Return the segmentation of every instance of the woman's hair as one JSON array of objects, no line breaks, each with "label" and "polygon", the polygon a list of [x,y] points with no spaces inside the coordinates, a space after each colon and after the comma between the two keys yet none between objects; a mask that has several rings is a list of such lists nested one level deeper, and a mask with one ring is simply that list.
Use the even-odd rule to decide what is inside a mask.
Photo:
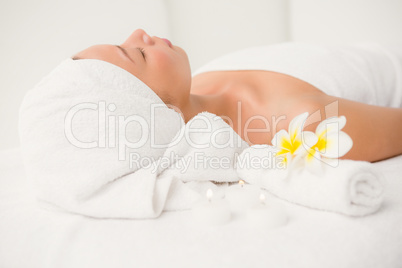
[{"label": "woman's hair", "polygon": [[73,57],[72,58],[71,56],[72,60],[78,60],[83,59],[76,56]]}]

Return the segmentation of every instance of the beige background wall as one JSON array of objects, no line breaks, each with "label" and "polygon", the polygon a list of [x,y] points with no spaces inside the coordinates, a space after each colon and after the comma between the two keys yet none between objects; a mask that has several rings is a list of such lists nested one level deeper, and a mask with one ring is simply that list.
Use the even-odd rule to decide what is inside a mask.
[{"label": "beige background wall", "polygon": [[64,1],[43,0],[1,0],[0,5],[0,78],[0,150],[18,146],[18,109],[24,94],[63,59],[88,46],[99,43],[121,43],[135,28],[142,28],[152,35],[166,37],[187,51],[193,70],[217,56],[248,46],[270,44],[283,41],[336,42],[342,43],[371,41],[393,43],[398,42],[402,44],[402,1],[398,0],[226,0],[75,0]]}]

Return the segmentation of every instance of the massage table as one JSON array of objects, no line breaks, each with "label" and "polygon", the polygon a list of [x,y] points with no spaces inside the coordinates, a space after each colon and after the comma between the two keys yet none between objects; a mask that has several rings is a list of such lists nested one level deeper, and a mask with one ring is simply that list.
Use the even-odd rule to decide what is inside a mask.
[{"label": "massage table", "polygon": [[220,267],[270,267],[293,268],[297,267],[320,268],[379,268],[397,268],[402,266],[402,181],[400,171],[402,155],[375,163],[376,170],[382,172],[386,180],[386,189],[384,202],[380,210],[373,214],[363,217],[350,217],[335,213],[311,209],[281,200],[265,192],[268,204],[273,203],[281,205],[288,216],[288,224],[275,228],[251,228],[243,216],[236,213],[228,223],[220,225],[202,225],[194,221],[190,210],[163,212],[161,216],[155,219],[130,220],[126,219],[96,219],[59,210],[46,203],[37,200],[26,179],[19,148],[0,151],[0,267],[27,267],[31,268],[64,267]]}]

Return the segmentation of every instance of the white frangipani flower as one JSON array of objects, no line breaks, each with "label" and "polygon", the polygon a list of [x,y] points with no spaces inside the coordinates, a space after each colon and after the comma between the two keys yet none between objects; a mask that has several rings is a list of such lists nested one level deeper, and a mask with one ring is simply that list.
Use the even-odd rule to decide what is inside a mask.
[{"label": "white frangipani flower", "polygon": [[317,127],[315,133],[317,137],[317,143],[313,146],[307,150],[306,163],[311,164],[318,165],[317,161],[330,163],[332,159],[336,159],[345,155],[353,146],[353,142],[350,136],[341,130],[342,130],[346,123],[346,119],[344,115],[339,117],[332,117],[322,121]]},{"label": "white frangipani flower", "polygon": [[272,140],[272,145],[278,149],[277,156],[283,157],[283,161],[287,164],[298,155],[306,153],[311,147],[317,143],[318,139],[317,135],[312,132],[308,131],[302,131],[306,120],[309,114],[306,112],[295,117],[290,123],[288,128],[289,132],[285,130],[281,130],[277,132]]},{"label": "white frangipani flower", "polygon": [[290,122],[288,130],[281,130],[276,134],[272,140],[272,144],[276,149],[276,157],[288,167],[289,171],[297,167],[302,167],[306,166],[314,171],[321,171],[324,163],[331,165],[336,165],[338,159],[346,154],[353,147],[353,142],[349,135],[342,131],[346,123],[346,116],[332,117],[322,121],[317,127],[315,133],[308,131],[303,131],[304,126],[309,114],[306,112],[297,116]]}]

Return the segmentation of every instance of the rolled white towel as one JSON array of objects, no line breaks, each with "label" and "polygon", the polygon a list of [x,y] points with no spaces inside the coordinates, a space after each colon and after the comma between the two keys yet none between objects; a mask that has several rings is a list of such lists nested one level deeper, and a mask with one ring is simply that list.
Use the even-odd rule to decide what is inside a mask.
[{"label": "rolled white towel", "polygon": [[[337,167],[324,164],[321,172],[315,172],[310,169],[301,167],[294,169],[287,177],[287,171],[271,162],[267,169],[269,159],[272,160],[271,156],[272,149],[268,146],[252,146],[242,152],[238,158],[237,167],[238,176],[247,182],[264,188],[274,195],[282,199],[310,208],[334,212],[352,216],[362,216],[370,214],[378,210],[382,203],[384,195],[384,180],[381,174],[374,170],[371,163],[362,161],[344,160],[339,160]],[[252,161],[246,159],[250,159],[254,158],[254,164],[249,165]],[[266,163],[261,166],[257,163]],[[261,161],[265,158],[265,162]]]}]

